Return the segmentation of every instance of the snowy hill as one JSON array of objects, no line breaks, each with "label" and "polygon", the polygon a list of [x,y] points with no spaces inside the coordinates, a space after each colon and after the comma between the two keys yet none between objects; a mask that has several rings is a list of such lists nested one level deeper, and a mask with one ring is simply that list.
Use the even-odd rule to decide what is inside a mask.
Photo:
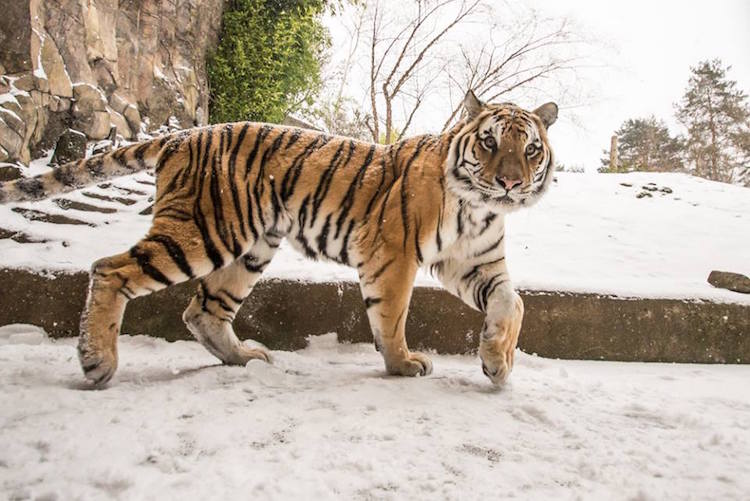
[{"label": "snowy hill", "polygon": [[[600,174],[557,173],[557,181],[542,203],[508,217],[508,261],[516,286],[533,290],[587,292],[633,297],[703,299],[750,304],[750,296],[711,287],[705,280],[712,269],[750,274],[750,189],[678,174],[662,173]],[[149,225],[149,209],[154,179],[145,172],[42,202],[0,206],[0,266],[47,270],[86,271],[95,259],[126,250],[145,233]],[[310,281],[357,280],[356,271],[331,263],[312,263],[285,245],[269,267],[266,276]],[[418,278],[418,285],[437,285],[436,280],[423,272]]]}]

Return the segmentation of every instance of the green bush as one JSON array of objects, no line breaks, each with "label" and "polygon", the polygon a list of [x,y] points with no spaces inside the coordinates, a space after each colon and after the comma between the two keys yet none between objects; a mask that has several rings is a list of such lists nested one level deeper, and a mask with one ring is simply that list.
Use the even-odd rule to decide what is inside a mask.
[{"label": "green bush", "polygon": [[328,34],[320,19],[326,4],[325,0],[231,0],[225,8],[221,38],[217,50],[209,62],[208,71],[211,94],[210,118],[212,123],[248,120],[280,123],[286,114],[310,102],[320,86],[320,67],[323,54],[329,44]]}]

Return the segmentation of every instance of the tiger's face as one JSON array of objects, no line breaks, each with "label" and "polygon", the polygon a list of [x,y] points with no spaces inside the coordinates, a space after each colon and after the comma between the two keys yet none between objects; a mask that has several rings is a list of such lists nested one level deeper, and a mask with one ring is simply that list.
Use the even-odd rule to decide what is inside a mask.
[{"label": "tiger's face", "polygon": [[453,140],[445,168],[448,187],[461,198],[473,203],[487,206],[495,212],[508,212],[516,208],[531,205],[538,200],[551,181],[554,164],[553,154],[547,139],[547,129],[556,121],[558,108],[555,103],[547,103],[530,112],[510,103],[494,104],[483,104],[470,90],[463,103],[468,115],[468,121]]}]

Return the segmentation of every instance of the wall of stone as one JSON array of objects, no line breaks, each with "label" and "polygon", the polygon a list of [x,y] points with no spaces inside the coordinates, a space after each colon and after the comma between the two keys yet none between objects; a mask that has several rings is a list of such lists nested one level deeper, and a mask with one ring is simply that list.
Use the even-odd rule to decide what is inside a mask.
[{"label": "wall of stone", "polygon": [[[550,358],[658,362],[723,363],[750,363],[750,305],[667,299],[621,298],[581,293],[520,291],[526,306],[519,347],[526,352]],[[373,342],[359,285],[353,282],[315,283],[271,279],[260,281],[238,312],[233,325],[239,337],[255,339],[272,349],[294,350],[305,347],[307,336],[337,332],[340,340],[347,342]],[[53,337],[77,335],[88,283],[88,273],[42,273],[0,268],[0,324],[29,323],[43,327]],[[484,317],[444,290],[417,286],[413,294],[406,325],[408,344],[414,350],[435,350],[441,353],[468,353],[476,350]],[[124,318],[123,332],[133,335],[140,334],[162,337],[170,341],[192,338],[180,316],[197,289],[197,283],[186,282],[129,302]]]},{"label": "wall of stone", "polygon": [[208,88],[205,65],[207,54],[215,47],[218,40],[224,0],[16,0],[2,3],[4,11],[0,17],[0,162],[18,162],[26,164],[53,148],[61,135],[70,128],[84,133],[89,140],[105,139],[115,133],[123,139],[135,139],[139,132],[153,131],[168,123],[181,128],[206,124],[208,120]]}]

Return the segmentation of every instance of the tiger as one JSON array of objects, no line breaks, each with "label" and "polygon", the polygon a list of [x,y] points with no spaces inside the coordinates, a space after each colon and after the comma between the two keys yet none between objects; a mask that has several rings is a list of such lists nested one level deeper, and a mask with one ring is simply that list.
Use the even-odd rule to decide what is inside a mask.
[{"label": "tiger", "polygon": [[125,252],[97,260],[91,266],[87,297],[81,318],[77,352],[84,376],[93,386],[103,387],[114,375],[118,365],[117,341],[126,304],[133,299],[191,279],[197,279],[197,291],[181,317],[190,332],[207,350],[225,364],[242,366],[255,359],[272,362],[268,351],[243,344],[231,327],[236,314],[284,239],[308,258],[330,260],[356,268],[375,347],[381,353],[388,375],[427,376],[434,368],[428,355],[408,349],[405,334],[406,319],[417,269],[428,268],[447,290],[484,315],[478,351],[483,373],[496,385],[503,385],[511,372],[524,312],[523,302],[512,286],[505,259],[505,214],[535,204],[551,185],[555,162],[546,131],[557,120],[558,106],[552,101],[529,112],[512,103],[484,103],[470,89],[464,98],[462,118],[442,134],[414,136],[385,146],[311,130],[264,123],[244,122],[212,125],[177,132],[62,165],[51,172],[0,184],[0,203],[34,200],[115,177],[152,169],[157,179],[151,226],[145,237]]}]

